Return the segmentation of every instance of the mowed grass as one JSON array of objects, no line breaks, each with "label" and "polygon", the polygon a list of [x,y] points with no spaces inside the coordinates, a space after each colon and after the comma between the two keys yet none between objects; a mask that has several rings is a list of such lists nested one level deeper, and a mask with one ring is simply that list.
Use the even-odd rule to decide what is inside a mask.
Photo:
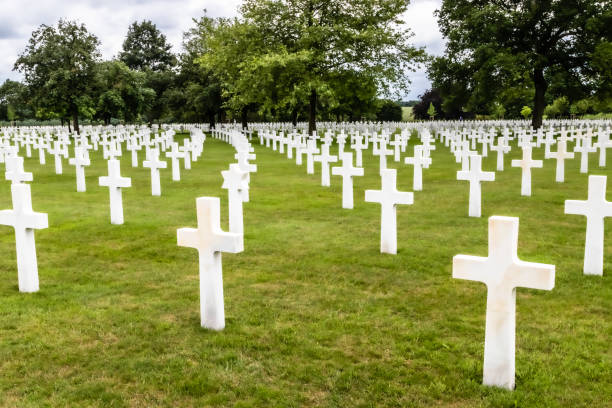
[{"label": "mowed grass", "polygon": [[[431,168],[424,171],[424,191],[415,193],[415,205],[398,207],[398,255],[379,254],[380,205],[364,202],[364,189],[379,189],[378,158],[364,152],[365,177],[355,178],[355,210],[341,209],[341,178],[332,176],[332,188],[321,187],[319,163],[314,177],[279,153],[256,144],[258,172],[251,176],[250,202],[244,204],[245,252],[223,255],[226,329],[218,333],[200,328],[197,251],[176,246],[176,228],[196,225],[195,197],[221,196],[223,228],[227,228],[227,202],[220,172],[233,160],[233,147],[209,137],[202,156],[179,182],[172,182],[170,169],[162,170],[162,197],[151,197],[149,169],[131,167],[128,153],[122,160],[122,175],[132,177],[133,188],[124,189],[125,226],[114,226],[109,223],[108,190],[98,186],[98,177],[106,174],[106,164],[99,153],[92,154],[92,166],[87,169],[87,193],[76,193],[74,168],[64,163],[64,175],[54,175],[52,156],[42,167],[35,153],[24,165],[33,174],[33,209],[49,214],[49,229],[36,232],[41,291],[32,295],[18,293],[13,229],[0,226],[0,405],[10,407],[63,406],[132,407],[156,406],[301,407],[612,407],[612,220],[606,220],[604,277],[589,277],[581,274],[586,218],[563,214],[564,200],[587,198],[587,176],[579,173],[579,159],[567,162],[565,184],[554,183],[555,162],[546,159],[544,169],[533,169],[533,197],[520,197],[520,169],[510,167],[510,159],[521,157],[517,147],[506,158],[506,171],[497,173],[495,182],[483,183],[483,218],[468,218],[468,183],[456,181],[457,165],[447,148],[438,143]],[[523,260],[556,264],[556,285],[553,292],[517,289],[516,390],[512,392],[482,386],[486,286],[478,283],[452,279],[452,257],[457,254],[487,255],[487,218],[492,215],[520,216],[519,255]],[[398,168],[398,190],[411,191],[412,168],[389,159],[389,167]],[[9,182],[0,182],[0,209],[11,208]],[[600,169],[591,155],[591,174],[612,175],[611,167]],[[484,159],[484,170],[495,170],[495,155]],[[612,179],[607,197],[612,202]],[[543,159],[542,148],[533,157]]]}]

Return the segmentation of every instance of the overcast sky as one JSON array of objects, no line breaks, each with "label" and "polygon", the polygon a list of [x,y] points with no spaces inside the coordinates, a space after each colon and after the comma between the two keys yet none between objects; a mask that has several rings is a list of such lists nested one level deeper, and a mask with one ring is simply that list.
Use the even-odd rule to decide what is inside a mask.
[{"label": "overcast sky", "polygon": [[[183,32],[192,25],[192,18],[201,16],[205,8],[211,17],[228,17],[237,15],[237,10],[240,0],[84,0],[80,1],[58,0],[0,0],[0,83],[7,78],[18,80],[22,78],[20,74],[12,70],[16,57],[24,50],[32,31],[42,24],[53,25],[61,18],[81,21],[100,39],[102,55],[107,59],[117,55],[120,50],[129,25],[136,20],[151,20],[167,37],[173,47],[174,52],[179,52]],[[436,21],[433,15],[434,10],[439,7],[441,0],[412,0],[410,7],[405,19],[414,32],[413,43],[418,46],[424,46],[430,54],[440,54],[443,50],[443,41],[438,30]],[[411,75],[412,89],[406,99],[416,99],[430,84],[423,69]]]}]

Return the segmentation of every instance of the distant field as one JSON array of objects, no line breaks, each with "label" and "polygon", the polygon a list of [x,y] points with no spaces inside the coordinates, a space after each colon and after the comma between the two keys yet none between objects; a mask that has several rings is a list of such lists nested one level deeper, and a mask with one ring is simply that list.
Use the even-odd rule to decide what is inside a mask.
[{"label": "distant field", "polygon": [[402,121],[410,121],[414,120],[413,109],[412,107],[402,107]]}]

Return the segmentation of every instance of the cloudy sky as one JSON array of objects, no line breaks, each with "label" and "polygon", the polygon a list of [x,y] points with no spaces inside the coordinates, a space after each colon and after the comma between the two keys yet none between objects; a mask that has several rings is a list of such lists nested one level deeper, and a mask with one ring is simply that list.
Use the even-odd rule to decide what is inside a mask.
[{"label": "cloudy sky", "polygon": [[[23,51],[33,30],[41,24],[53,25],[61,18],[81,21],[101,40],[103,58],[110,58],[118,54],[129,25],[134,21],[147,19],[153,21],[173,45],[175,53],[179,51],[183,32],[191,26],[193,17],[201,17],[205,8],[211,17],[227,17],[236,15],[240,0],[84,0],[78,1],[56,0],[0,0],[0,75],[0,83],[7,78],[20,80],[22,75],[11,70],[18,55]],[[412,42],[418,46],[424,46],[430,54],[441,54],[444,45],[433,14],[434,10],[439,7],[441,0],[412,0],[410,7],[405,19],[415,34]],[[407,99],[415,99],[430,86],[423,69],[411,75],[412,89]]]}]

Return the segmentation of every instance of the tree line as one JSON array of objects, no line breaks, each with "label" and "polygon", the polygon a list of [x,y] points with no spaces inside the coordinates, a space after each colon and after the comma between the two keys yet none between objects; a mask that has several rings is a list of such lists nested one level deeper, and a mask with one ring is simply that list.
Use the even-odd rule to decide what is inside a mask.
[{"label": "tree line", "polygon": [[184,34],[183,49],[178,55],[173,54],[166,38],[151,21],[134,22],[129,28],[121,52],[112,60],[102,61],[99,49],[101,41],[82,24],[62,19],[55,26],[42,25],[33,32],[27,46],[15,63],[15,69],[24,75],[24,82],[6,81],[0,90],[0,115],[9,120],[33,117],[71,122],[78,132],[79,119],[152,123],[161,121],[208,122],[212,125],[218,120],[236,120],[245,123],[250,120],[308,121],[311,131],[316,127],[316,120],[401,120],[401,107],[395,101],[408,87],[407,73],[425,59],[424,51],[409,44],[412,33],[400,20],[409,3],[404,0],[341,0],[332,2],[321,0],[247,0],[241,5],[239,18],[212,18],[205,15],[193,20],[193,26]]},{"label": "tree line", "polygon": [[13,67],[24,75],[23,83],[7,80],[0,87],[0,120],[55,119],[79,129],[79,119],[107,122],[204,122],[268,120],[297,122],[307,121],[312,132],[318,120],[401,120],[401,106],[397,102],[410,88],[409,74],[420,64],[426,64],[433,87],[413,106],[414,117],[452,119],[480,117],[515,118],[530,109],[534,128],[541,125],[543,116],[612,111],[612,11],[607,0],[511,0],[494,2],[481,0],[444,0],[437,14],[440,30],[447,41],[444,55],[433,58],[409,42],[413,34],[400,18],[406,11],[409,0],[244,0],[237,18],[210,18],[204,13],[184,35],[181,53],[174,54],[166,38],[151,21],[134,22],[129,28],[120,54],[109,60],[101,60],[99,39],[83,25],[62,19],[55,26],[42,25],[35,30]]}]

